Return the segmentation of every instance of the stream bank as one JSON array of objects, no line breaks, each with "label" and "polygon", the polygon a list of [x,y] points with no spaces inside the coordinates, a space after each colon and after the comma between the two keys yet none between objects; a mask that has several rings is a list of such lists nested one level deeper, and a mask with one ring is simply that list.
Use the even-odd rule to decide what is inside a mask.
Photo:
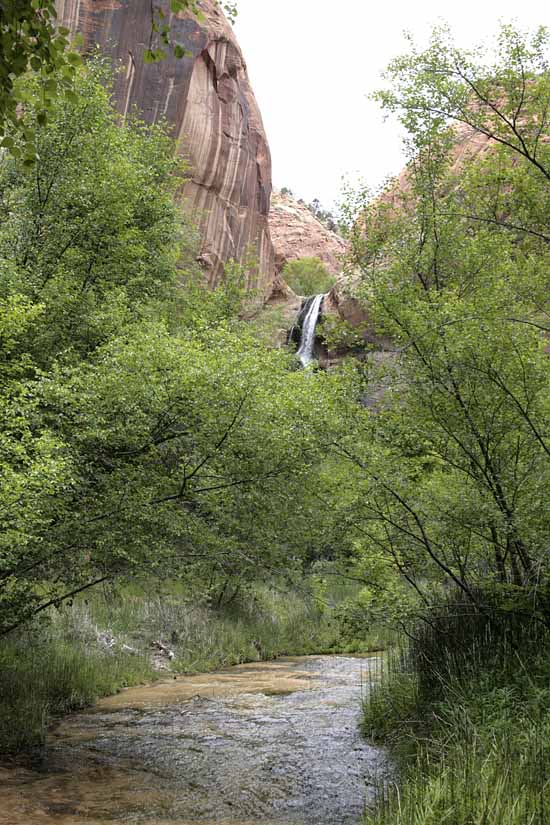
[{"label": "stream bank", "polygon": [[[377,629],[348,627],[337,611],[354,592],[349,585],[332,586],[330,593],[323,591],[324,602],[315,598],[311,577],[298,592],[288,588],[275,590],[259,582],[248,587],[246,598],[215,609],[192,601],[186,593],[165,582],[161,591],[157,583],[153,596],[143,586],[96,593],[57,610],[52,609],[42,622],[0,642],[0,756],[26,752],[44,744],[49,720],[92,705],[99,697],[114,693],[122,687],[146,683],[155,678],[155,668],[163,673],[204,673],[245,662],[275,659],[287,655],[377,650],[384,646],[386,639]],[[174,659],[162,654],[162,650],[173,651]]]},{"label": "stream bank", "polygon": [[0,825],[98,825],[102,823],[145,823],[157,825],[217,822],[232,825],[341,825],[359,822],[369,795],[367,783],[384,768],[384,751],[369,746],[360,734],[361,692],[375,657],[308,656],[234,667],[216,673],[172,679],[148,687],[134,688],[100,701],[94,709],[62,720],[53,732],[42,762],[31,769],[0,769]]}]

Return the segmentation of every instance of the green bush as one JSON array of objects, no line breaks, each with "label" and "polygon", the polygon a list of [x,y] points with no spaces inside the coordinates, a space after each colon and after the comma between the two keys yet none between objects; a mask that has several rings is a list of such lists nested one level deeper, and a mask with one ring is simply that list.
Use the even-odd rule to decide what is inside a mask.
[{"label": "green bush", "polygon": [[426,622],[416,629],[400,650],[393,650],[379,680],[372,682],[364,704],[364,731],[374,739],[384,739],[391,747],[400,768],[400,783],[380,783],[373,811],[365,815],[368,825],[511,825],[544,824],[550,819],[550,702],[548,654],[550,650],[549,632],[522,616],[490,613],[486,603],[482,612],[460,609],[460,600],[450,600],[434,609]]},{"label": "green bush", "polygon": [[321,260],[316,257],[305,257],[298,260],[288,262],[283,269],[282,274],[286,282],[296,294],[303,296],[308,296],[327,292],[336,284],[336,279],[329,272]]}]

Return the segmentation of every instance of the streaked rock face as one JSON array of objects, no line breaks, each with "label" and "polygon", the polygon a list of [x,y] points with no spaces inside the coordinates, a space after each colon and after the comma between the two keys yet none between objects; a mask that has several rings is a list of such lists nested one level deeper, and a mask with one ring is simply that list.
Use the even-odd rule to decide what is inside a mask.
[{"label": "streaked rock face", "polygon": [[71,31],[83,33],[86,51],[97,45],[121,67],[115,81],[115,103],[122,115],[137,107],[146,121],[152,123],[164,118],[173,126],[180,152],[190,160],[191,178],[185,188],[186,201],[196,215],[203,239],[201,261],[212,287],[219,282],[225,262],[232,259],[242,262],[250,258],[256,262],[248,285],[266,295],[270,292],[274,273],[274,258],[268,225],[268,217],[271,189],[271,158],[259,110],[249,83],[246,66],[230,25],[214,0],[200,0],[202,19],[170,14],[168,3],[154,1],[163,7],[174,39],[187,49],[191,56],[178,59],[171,57],[155,64],[144,64],[143,53],[149,46],[151,31],[151,0],[57,0],[59,18]]},{"label": "streaked rock face", "polygon": [[332,275],[337,276],[342,272],[342,258],[348,250],[345,241],[325,226],[303,205],[290,196],[275,191],[272,196],[269,220],[271,236],[275,252],[275,262],[277,273],[281,271],[287,262],[306,257],[317,257],[322,261]]}]

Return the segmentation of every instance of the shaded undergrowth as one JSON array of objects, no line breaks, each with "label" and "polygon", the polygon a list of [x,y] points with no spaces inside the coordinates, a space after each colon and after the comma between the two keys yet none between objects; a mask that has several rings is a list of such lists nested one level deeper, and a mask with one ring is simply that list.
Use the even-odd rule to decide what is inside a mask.
[{"label": "shaded undergrowth", "polygon": [[415,629],[414,636],[387,655],[379,680],[374,680],[364,702],[364,732],[376,740],[384,740],[392,747],[397,766],[395,781],[379,784],[373,809],[365,818],[369,825],[546,825],[550,820],[550,637],[542,621],[489,607],[480,612],[454,598],[434,610],[428,621]]}]

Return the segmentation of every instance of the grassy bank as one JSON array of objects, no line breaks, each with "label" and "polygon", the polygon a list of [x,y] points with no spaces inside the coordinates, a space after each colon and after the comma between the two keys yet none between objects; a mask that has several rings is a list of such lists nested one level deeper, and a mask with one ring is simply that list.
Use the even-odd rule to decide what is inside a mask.
[{"label": "grassy bank", "polygon": [[91,703],[100,696],[115,692],[123,686],[138,684],[154,676],[153,669],[145,657],[125,654],[110,655],[98,649],[69,644],[61,637],[41,640],[29,640],[23,635],[17,641],[4,642],[0,647],[0,753],[17,753],[43,744],[50,717],[77,709]]},{"label": "grassy bank", "polygon": [[546,825],[550,819],[550,642],[547,632],[540,624],[501,614],[493,618],[468,615],[467,607],[449,603],[431,616],[432,624],[418,628],[414,638],[388,655],[379,683],[374,682],[364,705],[364,733],[389,744],[397,762],[396,781],[379,786],[375,809],[365,819],[371,825]]},{"label": "grassy bank", "polygon": [[[219,607],[196,604],[176,586],[167,584],[160,588],[156,583],[156,595],[150,596],[151,587],[135,585],[115,592],[103,591],[51,612],[46,621],[0,643],[0,753],[12,753],[30,749],[44,743],[48,722],[52,717],[88,705],[100,696],[165,675],[168,670],[181,673],[203,672],[246,661],[265,660],[285,655],[366,650],[380,646],[384,638],[377,633],[351,637],[337,607],[350,593],[349,586],[336,584],[319,599],[314,586],[278,589],[259,584]],[[172,661],[158,652],[154,663],[155,643],[159,641],[175,655]]]}]

